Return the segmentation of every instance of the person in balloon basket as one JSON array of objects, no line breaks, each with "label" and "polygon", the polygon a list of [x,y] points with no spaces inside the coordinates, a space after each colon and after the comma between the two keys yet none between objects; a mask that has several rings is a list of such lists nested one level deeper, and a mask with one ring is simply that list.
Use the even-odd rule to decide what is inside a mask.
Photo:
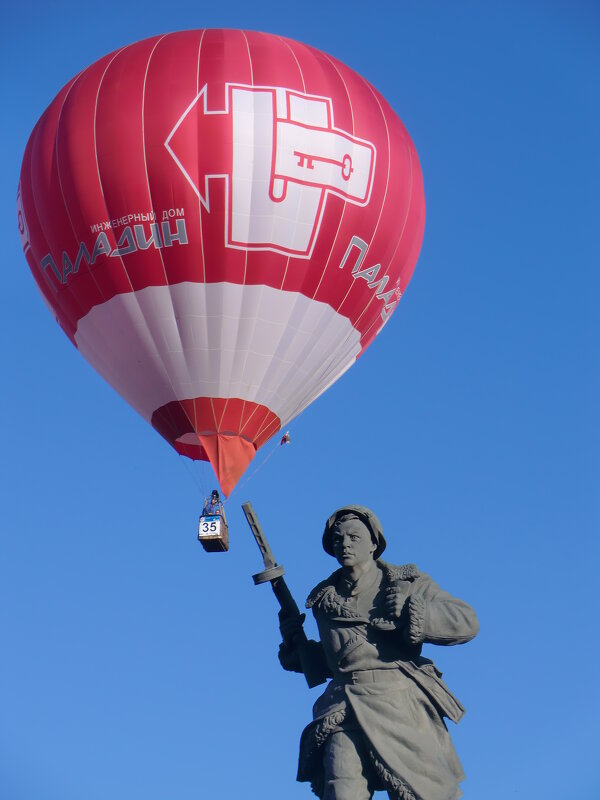
[{"label": "person in balloon basket", "polygon": [[[465,710],[445,685],[432,661],[421,656],[422,644],[452,645],[467,642],[477,634],[478,624],[474,610],[464,602],[451,596],[412,564],[397,567],[379,559],[387,544],[375,513],[362,506],[348,506],[337,510],[328,520],[323,536],[324,551],[335,557],[341,567],[310,592],[306,606],[312,610],[319,628],[320,642],[310,641],[311,659],[320,670],[323,681],[332,678],[323,695],[315,702],[312,721],[301,736],[298,780],[311,782],[314,793],[323,800],[369,800],[377,790],[387,791],[392,800],[457,800],[462,794],[458,783],[465,778],[443,718],[459,721]],[[302,622],[282,618],[279,658],[285,670],[302,672],[294,640]]]},{"label": "person in balloon basket", "polygon": [[224,518],[224,508],[218,490],[214,489],[212,492],[210,497],[206,498],[203,509],[202,516],[216,516],[218,515]]}]

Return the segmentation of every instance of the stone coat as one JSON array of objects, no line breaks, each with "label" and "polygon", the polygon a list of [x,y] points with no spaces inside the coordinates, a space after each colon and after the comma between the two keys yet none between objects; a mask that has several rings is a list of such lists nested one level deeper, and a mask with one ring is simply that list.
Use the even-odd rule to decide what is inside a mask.
[{"label": "stone coat", "polygon": [[[323,661],[323,675],[334,678],[314,705],[313,720],[304,731],[301,739],[298,780],[311,782],[315,794],[322,798],[324,782],[322,748],[331,732],[349,728],[360,729],[368,753],[374,786],[399,800],[455,800],[462,795],[458,784],[465,777],[443,720],[446,716],[457,723],[465,711],[447,688],[434,664],[420,655],[423,642],[449,646],[465,642],[476,636],[478,625],[473,608],[444,591],[429,577],[410,564],[399,567],[378,560],[376,572],[350,586],[340,568],[310,592],[306,605],[313,610],[322,642],[312,644],[316,657]],[[400,618],[388,617],[385,606],[386,595],[399,590],[405,598]],[[283,645],[280,659],[287,669],[299,669],[293,653]]]}]

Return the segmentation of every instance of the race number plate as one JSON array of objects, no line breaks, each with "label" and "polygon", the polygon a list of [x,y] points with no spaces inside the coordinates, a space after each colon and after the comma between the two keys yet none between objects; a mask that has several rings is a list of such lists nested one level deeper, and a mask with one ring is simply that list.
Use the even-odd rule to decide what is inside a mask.
[{"label": "race number plate", "polygon": [[217,515],[212,517],[200,517],[200,523],[198,527],[198,539],[213,538],[221,535],[221,517]]}]

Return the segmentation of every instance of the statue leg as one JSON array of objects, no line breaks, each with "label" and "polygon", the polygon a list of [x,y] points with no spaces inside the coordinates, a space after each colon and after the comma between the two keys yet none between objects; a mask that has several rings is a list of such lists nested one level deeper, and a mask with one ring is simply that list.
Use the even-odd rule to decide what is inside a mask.
[{"label": "statue leg", "polygon": [[369,762],[368,757],[361,734],[359,730],[340,730],[330,735],[325,745],[323,758],[324,774],[325,778],[323,800],[370,800],[373,796],[373,790],[370,785],[369,774]]}]

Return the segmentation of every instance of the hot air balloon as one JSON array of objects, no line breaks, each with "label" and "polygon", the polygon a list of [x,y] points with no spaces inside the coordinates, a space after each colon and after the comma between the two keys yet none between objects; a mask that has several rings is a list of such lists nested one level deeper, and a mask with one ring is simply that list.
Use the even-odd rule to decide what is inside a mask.
[{"label": "hot air balloon", "polygon": [[369,83],[339,61],[309,46],[276,35],[238,30],[193,30],[152,37],[106,55],[73,78],[58,94],[37,123],[26,146],[17,197],[18,224],[25,255],[41,293],[61,327],[83,356],[181,455],[211,462],[224,494],[228,496],[260,446],[290,422],[349,368],[390,318],[410,279],[421,247],[425,215],[422,177],[414,145],[398,116]]}]

